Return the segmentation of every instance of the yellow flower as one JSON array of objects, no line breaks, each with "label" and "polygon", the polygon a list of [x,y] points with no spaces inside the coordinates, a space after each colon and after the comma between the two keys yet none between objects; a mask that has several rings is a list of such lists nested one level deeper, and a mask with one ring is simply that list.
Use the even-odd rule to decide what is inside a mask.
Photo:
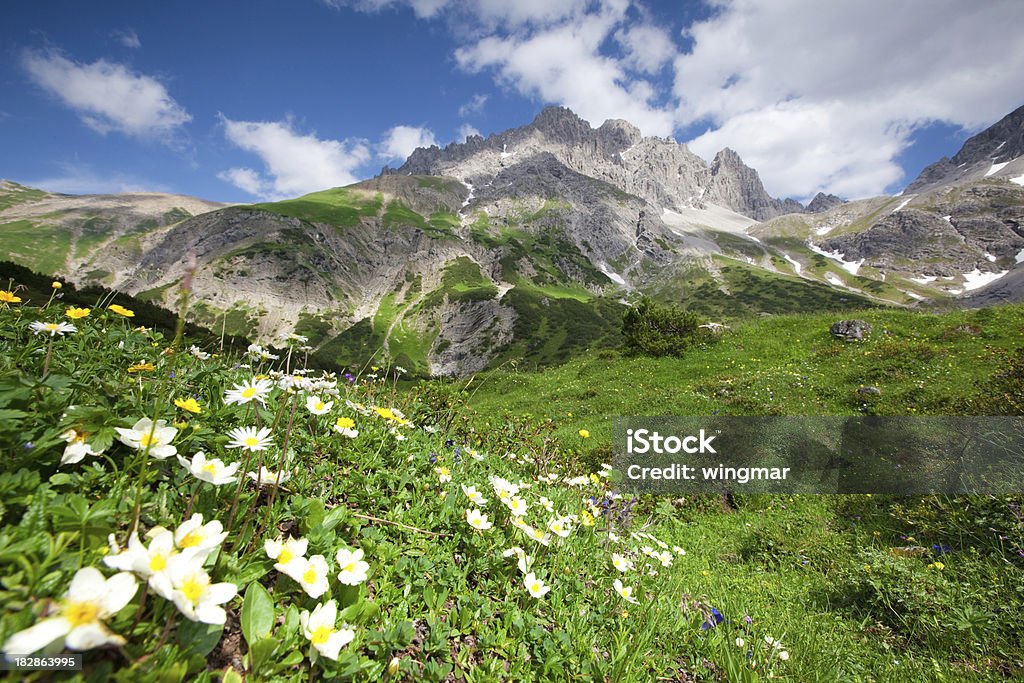
[{"label": "yellow flower", "polygon": [[87,317],[90,313],[90,309],[81,307],[70,307],[66,310],[65,314],[67,317],[75,320]]},{"label": "yellow flower", "polygon": [[584,429],[580,429],[579,432],[580,437],[584,438],[585,439],[590,437],[590,434],[588,430]]},{"label": "yellow flower", "polygon": [[151,363],[147,362],[139,362],[129,367],[127,371],[130,373],[145,372],[150,372],[155,370],[155,366]]},{"label": "yellow flower", "polygon": [[62,288],[62,283],[58,281],[54,281],[51,283],[51,287],[56,290],[58,290]]},{"label": "yellow flower", "polygon": [[351,418],[345,417],[339,417],[336,421],[336,426],[340,428],[344,428],[351,429],[355,427],[355,422]]},{"label": "yellow flower", "polygon": [[123,307],[117,304],[112,304],[107,309],[121,316],[130,318],[135,316],[135,313],[131,310]]},{"label": "yellow flower", "polygon": [[199,403],[193,398],[189,398],[185,399],[181,398],[174,399],[174,404],[178,407],[184,410],[195,414],[199,414],[202,412]]},{"label": "yellow flower", "polygon": [[933,568],[939,571],[942,571],[945,567],[945,565],[941,562],[935,561],[937,562],[932,563],[928,565],[929,568]]},{"label": "yellow flower", "polygon": [[13,293],[13,292],[5,290],[0,290],[0,303],[19,303],[23,300],[18,296]]}]

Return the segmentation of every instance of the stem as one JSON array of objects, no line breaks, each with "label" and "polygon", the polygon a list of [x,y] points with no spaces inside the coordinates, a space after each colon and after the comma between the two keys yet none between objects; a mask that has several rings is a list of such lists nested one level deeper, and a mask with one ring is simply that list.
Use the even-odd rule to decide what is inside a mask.
[{"label": "stem", "polygon": [[286,464],[288,446],[298,401],[298,393],[296,393],[293,399],[288,423],[282,447],[280,460],[276,479],[268,501],[267,512],[263,526],[264,533],[269,525],[272,509],[280,484],[280,480]]},{"label": "stem", "polygon": [[42,375],[44,379],[48,374],[50,361],[51,361],[53,345],[53,336],[51,335],[48,343],[47,352],[44,362]]}]

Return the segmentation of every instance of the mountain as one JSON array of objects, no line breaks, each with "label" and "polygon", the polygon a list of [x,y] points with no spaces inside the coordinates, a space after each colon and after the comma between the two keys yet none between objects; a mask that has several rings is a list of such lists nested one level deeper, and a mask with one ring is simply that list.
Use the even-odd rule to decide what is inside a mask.
[{"label": "mountain", "polygon": [[[284,201],[230,206],[180,196],[148,194],[77,197],[47,193],[11,183],[0,184],[0,255],[44,273],[62,274],[81,284],[100,284],[173,308],[180,284],[189,281],[194,293],[190,318],[210,328],[272,341],[293,332],[309,337],[313,355],[322,365],[349,365],[386,357],[418,374],[461,375],[509,363],[524,367],[559,363],[588,350],[617,346],[625,304],[644,293],[721,321],[751,315],[945,302],[982,292],[989,283],[1015,284],[1024,249],[1024,187],[996,172],[902,195],[850,201],[819,194],[808,207],[768,196],[757,175],[732,150],[722,150],[709,164],[675,141],[643,136],[629,123],[613,119],[595,128],[564,108],[548,108],[526,126],[456,144],[416,150],[402,166],[365,181]],[[1003,121],[999,133],[1011,150],[1013,132]],[[994,298],[1018,297],[1012,285]]]},{"label": "mountain", "polygon": [[1024,182],[1024,106],[1021,106],[990,127],[968,139],[952,159],[945,157],[925,168],[914,181],[907,186],[904,193],[917,193],[960,182],[987,177],[1011,178],[1019,184]]}]

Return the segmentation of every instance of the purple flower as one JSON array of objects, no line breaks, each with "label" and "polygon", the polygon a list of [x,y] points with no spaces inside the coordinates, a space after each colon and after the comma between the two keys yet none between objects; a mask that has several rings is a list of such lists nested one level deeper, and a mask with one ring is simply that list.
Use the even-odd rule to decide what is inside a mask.
[{"label": "purple flower", "polygon": [[749,615],[745,615],[744,618],[745,623],[750,624],[752,624],[753,620]]},{"label": "purple flower", "polygon": [[719,624],[727,621],[721,613],[716,608],[712,607],[711,610],[711,614],[707,620],[700,626],[701,630],[708,630],[715,627]]}]

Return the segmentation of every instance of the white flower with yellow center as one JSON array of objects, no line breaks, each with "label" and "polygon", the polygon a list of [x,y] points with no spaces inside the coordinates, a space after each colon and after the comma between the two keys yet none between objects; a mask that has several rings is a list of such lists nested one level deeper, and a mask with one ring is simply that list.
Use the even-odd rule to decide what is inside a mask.
[{"label": "white flower with yellow center", "polygon": [[336,558],[338,564],[340,568],[338,578],[339,582],[346,585],[358,585],[366,581],[369,567],[368,563],[363,560],[364,554],[362,549],[351,550],[343,548],[337,551]]},{"label": "white flower with yellow center", "polygon": [[258,475],[256,472],[248,472],[247,477],[251,479],[261,486],[268,485],[273,485],[277,483],[283,484],[290,479],[291,473],[287,471],[283,471],[279,472],[270,470],[266,467],[262,466]]},{"label": "white flower with yellow center", "polygon": [[334,431],[348,438],[357,438],[359,433],[355,428],[355,421],[347,417],[338,417],[334,426],[333,427]]},{"label": "white flower with yellow center", "polygon": [[570,518],[564,517],[554,517],[549,522],[547,526],[548,530],[558,536],[564,538],[568,536],[572,530]]},{"label": "white flower with yellow center", "polygon": [[315,599],[327,592],[329,588],[328,566],[323,555],[314,555],[307,559],[295,559],[282,571],[299,583],[309,596]]},{"label": "white flower with yellow center", "polygon": [[217,519],[203,525],[203,515],[196,513],[188,520],[182,523],[174,532],[175,545],[183,551],[190,551],[204,560],[223,542],[227,535],[223,530],[223,525]]},{"label": "white flower with yellow center", "polygon": [[315,415],[323,415],[329,413],[333,407],[333,402],[325,402],[317,396],[309,395],[306,400],[306,407],[309,412]]},{"label": "white flower with yellow center", "polygon": [[528,506],[525,500],[518,496],[515,496],[503,501],[515,517],[520,517],[526,514]]},{"label": "white flower with yellow center", "polygon": [[312,612],[305,610],[300,613],[299,620],[304,634],[319,655],[332,660],[337,660],[341,648],[351,642],[355,636],[354,630],[344,627],[340,629],[336,628],[337,614],[337,602],[332,599],[325,603],[317,606]]},{"label": "white flower with yellow center", "polygon": [[67,446],[65,448],[61,458],[60,465],[79,463],[86,456],[92,456],[101,454],[104,449],[95,450],[94,447],[86,442],[87,434],[78,431],[74,429],[70,429],[61,435],[61,438],[67,442]]},{"label": "white flower with yellow center", "polygon": [[230,583],[212,583],[209,575],[202,566],[203,559],[191,553],[175,555],[169,559],[167,572],[172,588],[171,599],[180,612],[189,620],[210,624],[224,624],[226,620],[226,612],[220,605],[228,602],[234,598],[237,593],[237,585]]},{"label": "white flower with yellow center", "polygon": [[257,428],[253,426],[247,427],[236,428],[229,430],[228,435],[232,440],[227,444],[226,448],[242,448],[252,452],[264,450],[271,444],[270,434],[272,430],[268,427]]},{"label": "white flower with yellow center", "polygon": [[245,404],[255,400],[265,405],[265,400],[273,388],[274,384],[269,379],[263,378],[254,378],[239,384],[235,384],[233,388],[225,392],[224,401],[225,404]]},{"label": "white flower with yellow center", "polygon": [[475,529],[482,531],[489,529],[493,526],[485,514],[481,513],[478,509],[471,509],[466,511],[466,516],[468,524]]},{"label": "white flower with yellow center", "polygon": [[671,552],[667,550],[660,553],[655,553],[654,557],[659,561],[663,567],[671,567],[673,563],[673,556]]},{"label": "white flower with yellow center", "polygon": [[172,532],[162,527],[155,527],[147,535],[151,540],[147,548],[134,532],[129,538],[127,550],[112,549],[114,553],[103,558],[104,564],[115,569],[134,572],[137,576],[147,579],[149,584],[157,594],[166,599],[171,599],[171,590],[170,581],[166,573],[169,560],[178,553],[174,543],[174,536]]},{"label": "white flower with yellow center", "polygon": [[240,466],[238,462],[226,466],[221,459],[207,459],[204,452],[200,451],[195,453],[190,461],[179,454],[177,458],[180,464],[188,470],[195,478],[218,486],[232,483],[238,480],[236,473]]},{"label": "white flower with yellow center", "polygon": [[623,585],[620,579],[616,579],[613,583],[614,588],[621,598],[631,603],[635,604],[639,603],[636,599],[632,597],[633,588],[628,586]]},{"label": "white flower with yellow center", "polygon": [[489,480],[496,495],[503,501],[504,501],[518,494],[520,487],[501,477],[490,475]]},{"label": "white flower with yellow center", "polygon": [[541,598],[552,589],[548,586],[532,572],[530,572],[524,576],[524,584],[532,598]]},{"label": "white flower with yellow center", "polygon": [[617,553],[612,553],[612,563],[614,568],[623,573],[631,570],[635,567],[631,559]]},{"label": "white flower with yellow center", "polygon": [[265,552],[270,559],[276,560],[275,569],[285,574],[289,574],[292,563],[303,560],[308,547],[308,540],[304,538],[294,539],[290,537],[286,540],[265,540]]},{"label": "white flower with yellow center", "polygon": [[507,557],[516,556],[518,561],[517,564],[518,568],[523,574],[527,573],[532,565],[534,558],[526,554],[526,552],[521,548],[517,546],[509,549],[503,552],[503,557]]},{"label": "white flower with yellow center", "polygon": [[169,444],[179,430],[173,427],[167,427],[166,420],[157,420],[155,424],[150,418],[144,417],[137,421],[131,429],[115,428],[121,442],[126,445],[137,450],[148,450],[148,454],[157,459],[165,459],[177,453],[176,447]]},{"label": "white flower with yellow center", "polygon": [[439,481],[442,484],[451,482],[452,478],[450,468],[443,466],[435,468],[435,470],[438,475]]},{"label": "white flower with yellow center", "polygon": [[549,546],[551,537],[551,535],[543,530],[530,527],[527,531],[527,535],[535,541],[545,546]]},{"label": "white flower with yellow center", "polygon": [[63,336],[63,335],[77,332],[77,328],[72,324],[63,322],[55,323],[47,323],[36,321],[28,325],[35,335],[46,334],[50,336]]},{"label": "white flower with yellow center", "polygon": [[539,501],[541,506],[549,513],[554,513],[554,504],[551,500],[546,497],[542,496]]},{"label": "white flower with yellow center", "polygon": [[133,575],[124,571],[106,579],[96,568],[86,567],[79,570],[73,578],[63,599],[59,604],[56,614],[12,635],[3,645],[3,651],[9,661],[16,655],[29,655],[62,638],[66,647],[73,650],[85,650],[108,644],[122,645],[126,642],[122,637],[109,631],[104,622],[125,607],[137,592],[137,582]]},{"label": "white flower with yellow center", "polygon": [[472,503],[479,505],[484,505],[488,502],[477,489],[475,486],[460,485],[467,499]]}]

